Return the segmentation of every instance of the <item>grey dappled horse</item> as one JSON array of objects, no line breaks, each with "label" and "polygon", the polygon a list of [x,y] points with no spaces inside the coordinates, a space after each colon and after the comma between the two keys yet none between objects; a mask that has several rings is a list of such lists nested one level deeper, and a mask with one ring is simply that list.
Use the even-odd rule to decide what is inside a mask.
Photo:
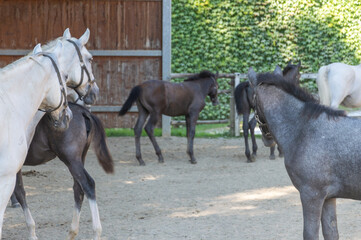
[{"label": "grey dappled horse", "polygon": [[[254,104],[253,94],[253,90],[250,86],[249,81],[245,81],[236,86],[234,93],[235,100],[237,112],[238,114],[243,116],[243,122],[242,126],[245,145],[245,154],[247,158],[247,162],[251,162],[255,161],[255,159],[258,147],[256,141],[254,131],[257,123],[254,115],[249,122],[251,110],[254,110],[255,105]],[[301,65],[301,60],[297,65],[293,65],[290,60],[287,65],[282,72],[286,80],[295,84],[299,85],[300,74],[299,72]],[[270,159],[275,159],[275,145],[270,146]],[[249,128],[252,142],[252,154],[251,156],[248,141],[248,130]],[[278,147],[279,155],[281,157],[283,156],[282,151]]]},{"label": "grey dappled horse", "polygon": [[262,129],[266,147],[274,139],[281,147],[284,153],[285,166],[292,182],[300,194],[303,211],[304,224],[303,239],[319,239],[319,229],[321,221],[324,239],[338,239],[336,212],[336,198],[347,198],[361,200],[361,154],[360,150],[361,142],[361,120],[354,118],[346,117],[345,112],[320,105],[312,96],[302,89],[285,81],[280,72],[263,74],[256,74],[251,67],[247,76],[255,90],[256,112],[260,120],[267,126]]}]

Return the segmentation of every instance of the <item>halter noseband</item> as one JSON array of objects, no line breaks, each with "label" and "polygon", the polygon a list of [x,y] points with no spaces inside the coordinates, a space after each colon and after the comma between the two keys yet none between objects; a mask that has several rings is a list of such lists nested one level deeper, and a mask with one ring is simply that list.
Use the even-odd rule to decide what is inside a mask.
[{"label": "halter noseband", "polygon": [[61,90],[61,98],[60,102],[58,106],[54,108],[49,110],[43,109],[38,109],[38,110],[46,113],[50,113],[60,108],[63,102],[63,104],[66,108],[68,104],[67,101],[66,94],[65,90],[59,69],[54,59],[52,58],[50,53],[43,52],[39,52],[41,53],[36,54],[37,56],[41,55],[50,59],[55,70],[58,78],[59,83],[61,87],[60,92]]},{"label": "halter noseband", "polygon": [[[76,50],[77,54],[79,58],[81,70],[81,76],[79,84],[73,87],[69,87],[72,88],[77,93],[79,97],[76,101],[76,103],[79,99],[81,100],[89,94],[90,85],[94,83],[96,81],[94,80],[92,81],[90,77],[90,74],[88,70],[85,65],[79,46],[78,47],[77,43],[70,39],[67,39],[67,41],[73,44]],[[89,82],[88,88],[85,95],[83,97],[77,90],[77,88],[81,86],[83,82],[84,75],[84,71],[85,72],[88,78],[88,84]]]}]

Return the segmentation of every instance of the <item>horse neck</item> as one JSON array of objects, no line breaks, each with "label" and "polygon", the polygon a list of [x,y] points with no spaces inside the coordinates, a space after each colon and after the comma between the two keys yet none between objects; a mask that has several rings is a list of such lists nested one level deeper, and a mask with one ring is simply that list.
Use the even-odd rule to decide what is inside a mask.
[{"label": "horse neck", "polygon": [[6,106],[17,114],[9,116],[9,118],[13,117],[17,118],[17,121],[23,121],[24,127],[27,128],[35,115],[44,98],[49,87],[48,80],[50,73],[44,70],[52,68],[50,61],[39,63],[34,60],[28,59],[15,67],[0,74],[0,82],[2,83],[0,87],[0,93],[5,102]]},{"label": "horse neck", "polygon": [[210,86],[212,85],[213,81],[213,79],[209,78],[206,79],[200,79],[195,81],[193,81],[198,83],[200,87],[200,90],[204,98],[209,94]]},{"label": "horse neck", "polygon": [[303,119],[302,111],[305,104],[299,100],[275,87],[271,87],[264,88],[257,93],[259,101],[262,102],[263,107],[263,113],[266,120],[269,128],[279,146],[283,149],[285,153],[292,148],[299,135],[302,131],[302,122],[306,119]]}]

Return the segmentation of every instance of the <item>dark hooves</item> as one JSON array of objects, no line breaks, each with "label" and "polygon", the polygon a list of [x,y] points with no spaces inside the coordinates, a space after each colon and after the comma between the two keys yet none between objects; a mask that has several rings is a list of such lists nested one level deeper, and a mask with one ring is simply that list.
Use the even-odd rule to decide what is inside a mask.
[{"label": "dark hooves", "polygon": [[140,166],[145,166],[146,165],[144,161],[140,162],[139,163]]},{"label": "dark hooves", "polygon": [[275,160],[276,159],[275,155],[270,155],[269,158],[271,160]]},{"label": "dark hooves", "polygon": [[197,161],[195,160],[190,160],[190,163],[193,164],[197,164]]}]

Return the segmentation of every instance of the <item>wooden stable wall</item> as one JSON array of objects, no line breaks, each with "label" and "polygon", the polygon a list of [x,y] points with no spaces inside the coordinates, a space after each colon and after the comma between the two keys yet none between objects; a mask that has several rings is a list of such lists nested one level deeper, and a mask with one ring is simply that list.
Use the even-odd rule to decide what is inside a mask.
[{"label": "wooden stable wall", "polygon": [[[170,4],[169,0],[72,0],[1,0],[0,5],[0,67],[2,67],[27,53],[38,43],[45,43],[62,35],[65,29],[69,27],[72,36],[80,37],[88,27],[91,34],[87,47],[94,56],[93,71],[100,89],[100,98],[92,109],[101,119],[106,127],[133,127],[136,117],[136,113],[129,114],[124,117],[118,117],[117,112],[127,97],[132,87],[146,80],[153,79],[163,79],[164,72],[163,29],[164,20],[162,16],[165,3]],[[165,67],[170,70],[169,66]]]}]

